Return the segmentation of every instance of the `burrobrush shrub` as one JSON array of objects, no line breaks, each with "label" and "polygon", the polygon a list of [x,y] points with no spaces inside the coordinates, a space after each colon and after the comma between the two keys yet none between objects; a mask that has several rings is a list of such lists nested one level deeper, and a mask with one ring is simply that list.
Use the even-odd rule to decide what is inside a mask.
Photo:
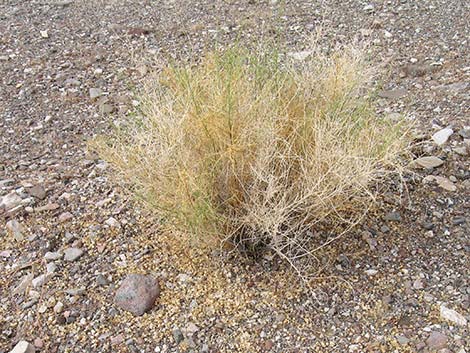
[{"label": "burrobrush shrub", "polygon": [[104,159],[108,160],[133,192],[168,225],[192,235],[196,243],[212,246],[223,243],[254,251],[259,247],[269,247],[285,258],[295,260],[313,253],[312,237],[316,229],[354,223],[368,208],[374,197],[372,185],[389,173],[396,171],[397,160],[407,144],[407,135],[401,123],[387,121],[375,115],[371,103],[374,99],[369,87],[372,71],[361,49],[343,47],[328,56],[314,49],[308,59],[300,61],[276,54],[256,53],[237,48],[209,53],[197,64],[168,67],[147,83],[143,99],[142,117],[132,117],[113,137],[99,140],[95,144]]}]

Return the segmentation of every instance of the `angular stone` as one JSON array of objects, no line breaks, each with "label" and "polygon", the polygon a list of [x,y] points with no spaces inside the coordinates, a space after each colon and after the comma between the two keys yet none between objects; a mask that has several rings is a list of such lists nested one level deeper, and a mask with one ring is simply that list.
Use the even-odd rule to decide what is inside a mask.
[{"label": "angular stone", "polygon": [[29,195],[39,199],[42,200],[46,197],[46,192],[44,188],[40,185],[36,185],[32,187],[27,189],[27,192]]},{"label": "angular stone", "polygon": [[49,275],[47,274],[42,274],[32,280],[32,285],[35,289],[36,288],[40,287],[46,283],[49,278]]},{"label": "angular stone", "polygon": [[10,353],[35,353],[35,349],[33,345],[32,345],[26,341],[19,341]]},{"label": "angular stone", "polygon": [[142,315],[153,307],[155,302],[160,293],[159,283],[153,278],[147,275],[133,274],[129,274],[122,282],[115,295],[114,301],[117,306],[138,316]]},{"label": "angular stone", "polygon": [[429,175],[422,180],[426,183],[435,181],[442,189],[453,192],[457,190],[457,187],[448,179],[444,177],[438,176]]},{"label": "angular stone", "polygon": [[45,256],[44,254],[44,259],[47,261],[54,261],[59,259],[62,258],[63,254],[59,252],[46,252]]},{"label": "angular stone", "polygon": [[20,205],[22,201],[22,198],[13,191],[6,195],[0,198],[0,208],[4,208],[7,211],[12,209]]},{"label": "angular stone", "polygon": [[432,349],[437,350],[444,348],[447,346],[447,341],[448,339],[446,335],[436,331],[432,331],[430,335],[426,341],[427,346]]},{"label": "angular stone", "polygon": [[108,218],[105,222],[105,224],[111,227],[119,228],[120,226],[120,225],[119,221],[114,218],[115,217],[112,217]]},{"label": "angular stone", "polygon": [[461,326],[466,326],[467,324],[467,319],[462,315],[454,310],[450,309],[443,305],[441,305],[440,308],[440,315],[442,319],[450,321],[455,324]]},{"label": "angular stone", "polygon": [[16,220],[11,220],[7,222],[6,227],[9,233],[13,236],[16,241],[20,241],[24,239],[22,232],[24,230],[22,225]]},{"label": "angular stone", "polygon": [[84,251],[79,248],[68,248],[64,250],[64,260],[67,261],[72,262],[76,260],[82,256]]},{"label": "angular stone", "polygon": [[453,133],[454,132],[453,130],[449,128],[445,128],[433,134],[432,138],[435,143],[439,146],[440,146],[446,143],[448,139]]},{"label": "angular stone", "polygon": [[435,168],[441,166],[444,162],[444,161],[437,157],[433,156],[425,156],[427,157],[422,157],[417,159],[413,161],[413,165],[414,164],[426,169]]}]

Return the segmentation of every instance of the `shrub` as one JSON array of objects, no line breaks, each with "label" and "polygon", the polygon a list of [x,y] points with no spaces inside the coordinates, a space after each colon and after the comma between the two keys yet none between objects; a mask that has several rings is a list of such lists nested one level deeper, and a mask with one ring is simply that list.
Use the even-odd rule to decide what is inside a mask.
[{"label": "shrub", "polygon": [[255,251],[261,247],[269,247],[283,257],[293,261],[312,253],[315,230],[354,224],[370,205],[375,195],[373,184],[396,170],[396,164],[408,141],[402,123],[387,121],[374,115],[370,85],[373,70],[365,59],[363,50],[345,47],[327,56],[314,50],[308,59],[300,61],[285,55],[252,53],[237,47],[210,53],[197,64],[168,67],[147,84],[143,98],[142,118],[133,117],[110,138],[98,140],[96,145],[103,158],[110,162],[139,198],[169,225],[192,235],[196,243],[206,245],[231,244],[240,249]]}]

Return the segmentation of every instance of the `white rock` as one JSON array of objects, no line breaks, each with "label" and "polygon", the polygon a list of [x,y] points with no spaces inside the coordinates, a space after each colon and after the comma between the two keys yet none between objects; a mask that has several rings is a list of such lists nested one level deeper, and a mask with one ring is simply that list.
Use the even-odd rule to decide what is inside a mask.
[{"label": "white rock", "polygon": [[83,252],[84,251],[79,248],[68,248],[64,250],[64,260],[67,261],[72,262],[76,260],[80,257],[82,256]]},{"label": "white rock", "polygon": [[42,38],[49,38],[48,31],[46,30],[42,31],[40,31],[40,34]]},{"label": "white rock", "polygon": [[42,274],[32,280],[32,285],[35,289],[36,288],[40,287],[46,283],[49,278],[48,274]]},{"label": "white rock", "polygon": [[7,230],[11,233],[16,241],[20,241],[24,239],[22,232],[24,230],[22,225],[16,220],[11,220],[7,222],[6,226]]},{"label": "white rock", "polygon": [[455,324],[462,326],[466,326],[467,324],[467,320],[465,317],[454,310],[450,309],[443,305],[441,305],[440,308],[440,315],[442,319],[450,321],[454,323]]},{"label": "white rock", "polygon": [[109,217],[111,218],[108,218],[105,222],[108,226],[113,227],[119,228],[120,226],[119,220],[118,222],[114,217]]},{"label": "white rock", "polygon": [[63,309],[64,306],[62,302],[58,301],[54,307],[53,309],[55,313],[61,313]]},{"label": "white rock", "polygon": [[20,196],[14,192],[14,191],[0,198],[0,208],[5,208],[7,211],[16,207],[21,204],[22,200]]},{"label": "white rock", "polygon": [[9,352],[12,353],[34,353],[35,351],[35,347],[26,341],[19,341],[15,347]]},{"label": "white rock", "polygon": [[291,52],[287,54],[289,56],[296,60],[301,61],[303,61],[309,57],[312,53],[312,51],[301,51],[297,52]]},{"label": "white rock", "polygon": [[44,259],[47,261],[54,261],[60,259],[63,255],[62,253],[58,252],[46,252],[45,256],[44,254]]},{"label": "white rock", "polygon": [[102,90],[98,88],[90,88],[89,90],[89,94],[91,99],[95,99],[101,96],[102,94]]},{"label": "white rock", "polygon": [[371,4],[369,4],[363,7],[363,9],[364,11],[369,12],[373,11],[374,10],[374,6]]},{"label": "white rock", "polygon": [[370,270],[366,270],[365,273],[370,276],[373,276],[377,274],[378,272],[377,270],[373,269],[368,269]]},{"label": "white rock", "polygon": [[433,134],[432,138],[435,143],[439,146],[440,146],[447,142],[448,138],[452,135],[454,131],[452,129],[448,128],[445,128]]}]

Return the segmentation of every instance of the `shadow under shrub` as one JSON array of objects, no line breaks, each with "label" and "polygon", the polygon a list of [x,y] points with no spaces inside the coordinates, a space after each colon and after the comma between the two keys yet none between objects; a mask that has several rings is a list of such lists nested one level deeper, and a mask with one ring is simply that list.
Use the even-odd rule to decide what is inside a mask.
[{"label": "shadow under shrub", "polygon": [[376,116],[371,106],[370,84],[372,71],[360,49],[345,47],[328,56],[314,50],[307,60],[299,61],[274,54],[254,54],[239,48],[233,48],[208,54],[199,64],[168,67],[147,84],[143,98],[142,118],[133,117],[110,138],[97,139],[94,144],[104,159],[112,164],[120,177],[147,206],[161,217],[167,225],[191,234],[196,244],[211,246],[231,244],[238,248],[253,251],[260,247],[268,247],[291,262],[312,254],[311,238],[317,228],[353,225],[365,212],[374,200],[373,184],[398,168],[397,161],[409,142],[403,124],[384,120]]}]

